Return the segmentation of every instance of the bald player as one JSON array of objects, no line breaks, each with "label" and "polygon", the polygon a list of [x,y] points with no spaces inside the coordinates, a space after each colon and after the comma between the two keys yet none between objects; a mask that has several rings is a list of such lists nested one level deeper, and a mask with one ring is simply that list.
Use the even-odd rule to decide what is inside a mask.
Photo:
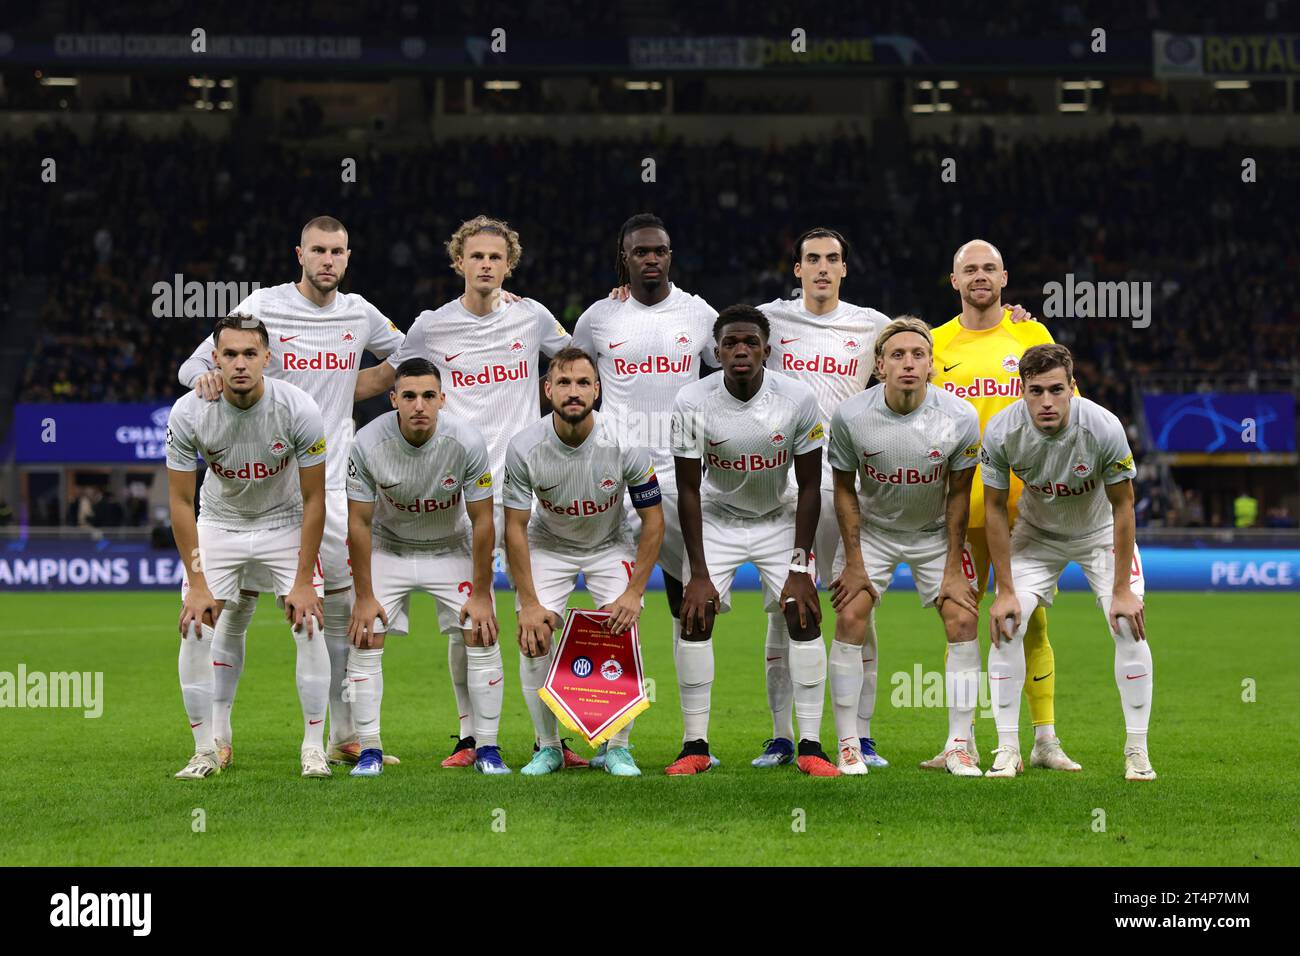
[{"label": "bald player", "polygon": [[[993,415],[1015,404],[1022,396],[1019,361],[1029,347],[1054,342],[1046,327],[1035,321],[1012,322],[1012,308],[1003,305],[1001,296],[1009,278],[1000,250],[983,239],[972,239],[955,251],[950,282],[961,298],[961,314],[933,330],[935,384],[972,403],[979,415],[981,435]],[[1029,676],[1024,685],[1036,734],[1030,766],[1076,772],[1082,768],[1065,754],[1054,728],[1054,656],[1048,640],[1045,609],[1041,605],[1030,615],[1024,638],[1024,650]],[[983,600],[991,565],[985,530],[984,484],[978,470],[972,485],[967,536],[976,571],[979,595]],[[1012,474],[1007,496],[1008,519],[1014,523],[1023,483]],[[923,769],[946,769],[943,753],[920,764]],[[968,747],[977,762],[979,757],[972,730]]]}]

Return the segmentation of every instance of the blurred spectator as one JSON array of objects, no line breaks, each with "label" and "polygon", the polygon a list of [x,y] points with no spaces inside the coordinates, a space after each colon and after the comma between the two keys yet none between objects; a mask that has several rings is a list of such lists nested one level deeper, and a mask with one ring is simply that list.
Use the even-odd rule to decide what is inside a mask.
[{"label": "blurred spectator", "polygon": [[1296,528],[1298,524],[1297,519],[1290,514],[1289,508],[1285,505],[1278,505],[1268,509],[1264,525],[1269,528],[1280,529]]},{"label": "blurred spectator", "polygon": [[1258,518],[1258,500],[1243,491],[1233,502],[1234,524],[1236,528],[1249,528],[1255,526]]}]

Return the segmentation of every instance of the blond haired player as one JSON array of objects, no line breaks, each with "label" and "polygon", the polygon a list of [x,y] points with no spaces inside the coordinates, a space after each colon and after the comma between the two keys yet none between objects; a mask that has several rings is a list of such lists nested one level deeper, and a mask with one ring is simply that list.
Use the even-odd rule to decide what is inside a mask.
[{"label": "blond haired player", "polygon": [[[570,344],[570,337],[547,308],[533,299],[502,295],[502,285],[523,257],[519,234],[505,222],[480,215],[461,224],[445,244],[452,269],[464,279],[464,294],[436,309],[423,311],[411,326],[402,347],[387,359],[393,369],[409,358],[424,358],[439,369],[447,411],[478,430],[486,443],[492,474],[503,475],[508,441],[516,432],[542,417],[537,376],[540,355],[552,356]],[[444,767],[467,767],[476,764],[473,703],[469,690],[467,650],[459,632],[449,635],[449,661],[460,724],[452,754],[442,762]],[[505,525],[501,481],[494,487],[494,522],[497,550],[502,547]],[[568,766],[585,765],[585,761],[565,750]]]},{"label": "blond haired player", "polygon": [[946,669],[949,727],[943,750],[947,772],[960,776],[981,776],[966,745],[978,694],[979,667],[978,614],[973,568],[965,543],[971,481],[978,462],[979,421],[971,405],[928,383],[933,373],[932,339],[928,327],[915,316],[901,316],[884,327],[874,346],[876,373],[884,382],[843,402],[832,416],[830,454],[836,482],[835,507],[845,552],[834,566],[833,603],[838,615],[829,657],[829,675],[839,741],[839,771],[852,776],[869,772],[859,747],[857,710],[864,668],[860,649],[870,616],[900,563],[909,564],[923,606],[937,608],[947,639]]},{"label": "blond haired player", "polygon": [[[933,330],[936,384],[975,406],[983,430],[994,414],[1015,404],[1022,393],[1018,371],[1020,358],[1030,346],[1054,342],[1046,327],[1035,321],[1016,322],[1000,298],[1009,278],[1001,254],[995,246],[979,238],[963,244],[954,254],[951,285],[960,295],[963,310],[957,317]],[[1041,606],[1031,614],[1025,638],[1025,653],[1032,679],[1024,685],[1036,734],[1030,764],[1051,769],[1076,771],[1082,768],[1066,755],[1054,730],[1054,657],[1047,635],[1045,610]],[[978,579],[979,596],[982,601],[991,565],[985,530],[984,486],[978,471],[972,487],[968,539]],[[1012,476],[1008,498],[1011,520],[1015,520],[1022,483]],[[942,753],[920,765],[928,770],[946,767]],[[979,760],[972,728],[969,748]]]},{"label": "blond haired player", "polygon": [[[299,280],[254,290],[234,311],[260,319],[268,330],[271,359],[265,370],[268,377],[289,382],[306,392],[319,405],[331,451],[326,473],[326,523],[319,549],[324,581],[324,637],[331,663],[328,758],[333,762],[355,763],[360,752],[349,703],[342,697],[349,647],[347,630],[353,604],[352,583],[346,544],[347,527],[346,464],[353,426],[353,402],[387,390],[393,380],[385,364],[360,372],[361,357],[365,350],[382,359],[402,343],[402,332],[360,294],[339,292],[351,258],[347,230],[338,219],[321,215],[304,224],[295,254],[302,271]],[[246,576],[236,598],[227,602],[212,645],[214,666],[213,723],[223,768],[233,760],[231,713],[244,662],[247,629],[261,591],[270,590],[272,582],[262,573]],[[209,336],[179,369],[180,383],[195,390],[201,398],[216,401],[222,390],[222,379],[212,363],[213,341]],[[386,755],[386,762],[398,763],[396,756]]]},{"label": "blond haired player", "polygon": [[[1119,692],[1127,733],[1124,754],[1126,780],[1147,781],[1157,778],[1146,749],[1153,688],[1152,654],[1146,639],[1143,602],[1144,578],[1136,542],[1133,487],[1134,461],[1122,423],[1114,414],[1085,398],[1074,397],[1072,356],[1063,345],[1034,346],[1025,352],[1019,367],[1025,397],[991,418],[984,431],[981,463],[986,485],[987,539],[997,579],[997,595],[990,612],[991,643],[988,670],[999,743],[988,777],[1013,777],[1023,770],[1018,735],[1021,689],[1027,674],[1022,640],[1028,617],[1035,607],[1052,603],[1058,579],[1069,562],[1079,563],[1107,621],[1114,646],[1113,676]],[[1024,481],[1019,522],[1009,532],[1008,491],[1013,471]]]}]

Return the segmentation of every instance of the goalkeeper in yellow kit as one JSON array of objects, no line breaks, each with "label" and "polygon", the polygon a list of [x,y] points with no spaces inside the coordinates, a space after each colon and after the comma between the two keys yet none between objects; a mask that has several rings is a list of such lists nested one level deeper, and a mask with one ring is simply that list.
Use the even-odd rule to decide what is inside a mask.
[{"label": "goalkeeper in yellow kit", "polygon": [[[1002,305],[1001,294],[1008,278],[1000,252],[991,243],[976,239],[963,244],[954,256],[951,284],[961,297],[962,313],[933,330],[935,384],[972,403],[979,416],[981,435],[991,416],[1021,399],[1021,382],[1018,372],[1020,356],[1031,346],[1054,342],[1046,327],[1036,321],[1012,322],[1010,309]],[[1045,608],[1041,606],[1031,615],[1024,639],[1028,679],[1025,684],[1035,735],[1030,766],[1069,771],[1082,769],[1063,750],[1054,729],[1054,655],[1048,639]],[[971,490],[968,543],[974,561],[981,601],[988,581],[991,564],[985,536],[983,486],[978,469]],[[1017,502],[1024,484],[1012,474],[1008,498],[1008,516],[1014,524]],[[943,753],[921,764],[922,768],[944,770],[945,762]],[[973,731],[967,746],[978,762]]]}]

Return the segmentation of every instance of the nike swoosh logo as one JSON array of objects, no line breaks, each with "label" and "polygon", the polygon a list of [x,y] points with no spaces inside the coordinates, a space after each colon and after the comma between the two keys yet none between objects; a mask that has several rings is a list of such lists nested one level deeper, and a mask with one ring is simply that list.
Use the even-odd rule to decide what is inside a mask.
[{"label": "nike swoosh logo", "polygon": [[548,492],[559,486],[557,482],[551,486],[547,487],[539,487],[536,489],[539,493],[543,493]]},{"label": "nike swoosh logo", "polygon": [[1139,679],[1148,676],[1147,674],[1142,674],[1140,675],[1126,675],[1127,679],[1130,680]]},{"label": "nike swoosh logo", "polygon": [[323,718],[321,719],[309,720],[309,725],[315,725],[319,724],[323,722]]},{"label": "nike swoosh logo", "polygon": [[943,371],[946,373],[957,367],[963,363],[959,362],[949,366],[945,364]]},{"label": "nike swoosh logo", "polygon": [[615,349],[626,343],[629,340],[625,340],[615,343],[609,343],[608,348],[611,350]]},{"label": "nike swoosh logo", "polygon": [[224,667],[233,668],[233,665],[225,662],[213,661],[213,667]]},{"label": "nike swoosh logo", "polygon": [[777,657],[768,657],[765,659],[769,662],[773,661],[782,660],[783,658],[779,656]]},{"label": "nike swoosh logo", "polygon": [[228,447],[216,450],[210,450],[205,453],[207,457],[214,457],[223,453],[230,446],[226,446]]},{"label": "nike swoosh logo", "polygon": [[708,444],[712,447],[712,446],[716,446],[724,443],[730,439],[721,439],[723,440],[715,441],[709,440]]},{"label": "nike swoosh logo", "polygon": [[283,343],[291,341],[300,335],[287,336],[289,337],[281,336],[279,338],[280,342]]},{"label": "nike swoosh logo", "polygon": [[862,659],[864,664],[867,663],[874,661],[874,659]]},{"label": "nike swoosh logo", "polygon": [[203,723],[203,721],[199,721],[199,722],[190,724],[191,728],[195,728],[199,726]]},{"label": "nike swoosh logo", "polygon": [[1041,676],[1034,675],[1033,680],[1035,682],[1043,680],[1052,675],[1055,671],[1047,673],[1049,674]]},{"label": "nike swoosh logo", "polygon": [[502,681],[504,677],[499,677],[495,681],[491,680],[488,681],[489,686],[494,686]]},{"label": "nike swoosh logo", "polygon": [[452,361],[461,355],[464,351],[449,355],[443,355],[446,362]]},{"label": "nike swoosh logo", "polygon": [[381,484],[379,487],[386,490],[397,486],[401,481],[386,485]]},{"label": "nike swoosh logo", "polygon": [[864,459],[868,459],[877,455],[878,455],[884,452],[882,451],[871,453],[863,453]]},{"label": "nike swoosh logo", "polygon": [[796,337],[794,338],[788,338],[790,339],[782,338],[780,340],[780,344],[785,345],[799,340],[800,337]]}]

